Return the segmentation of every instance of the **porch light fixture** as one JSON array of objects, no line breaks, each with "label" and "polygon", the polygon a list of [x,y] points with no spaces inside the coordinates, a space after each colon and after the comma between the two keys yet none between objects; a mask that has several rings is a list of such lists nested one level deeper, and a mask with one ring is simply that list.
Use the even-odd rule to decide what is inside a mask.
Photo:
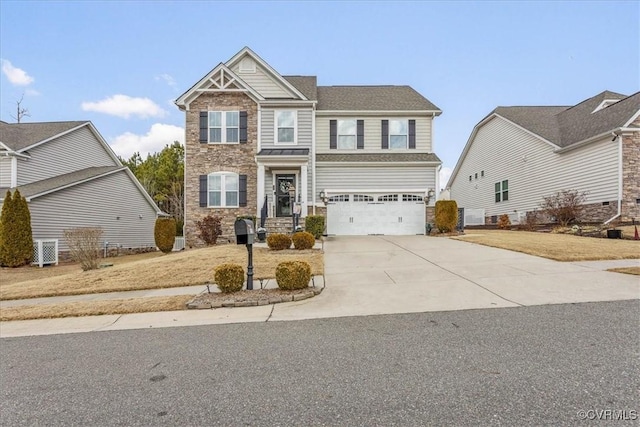
[{"label": "porch light fixture", "polygon": [[326,206],[328,202],[328,198],[325,192],[326,191],[320,191],[319,196],[320,199],[323,203]]},{"label": "porch light fixture", "polygon": [[435,197],[435,193],[434,189],[430,189],[427,191],[427,195],[424,198],[424,202],[427,206],[429,204],[430,200],[434,198]]}]

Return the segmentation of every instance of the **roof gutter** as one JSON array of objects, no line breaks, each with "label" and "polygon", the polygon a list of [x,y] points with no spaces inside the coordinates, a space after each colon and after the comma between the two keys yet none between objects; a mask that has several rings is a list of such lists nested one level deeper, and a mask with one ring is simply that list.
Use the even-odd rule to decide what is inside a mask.
[{"label": "roof gutter", "polygon": [[625,132],[640,131],[640,129],[636,128],[629,128],[619,127],[609,131],[605,132],[576,143],[574,143],[566,147],[560,148],[553,151],[559,154],[573,150],[610,136],[613,135],[614,139],[611,141],[615,141],[615,137],[616,137]]}]

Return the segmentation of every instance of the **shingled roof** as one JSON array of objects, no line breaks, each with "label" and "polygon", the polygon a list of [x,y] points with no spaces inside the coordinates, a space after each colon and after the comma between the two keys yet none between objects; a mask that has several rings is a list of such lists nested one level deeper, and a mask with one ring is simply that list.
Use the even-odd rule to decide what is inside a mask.
[{"label": "shingled roof", "polygon": [[283,78],[293,85],[293,86],[310,100],[317,100],[317,76],[283,76]]},{"label": "shingled roof", "polygon": [[[567,147],[573,144],[624,126],[633,115],[640,110],[640,92],[627,96],[615,92],[605,91],[574,106],[531,106],[497,107],[490,115],[495,113],[515,123],[560,147]],[[617,102],[607,107],[594,112],[597,107],[601,105],[604,100],[618,100]]]},{"label": "shingled roof", "polygon": [[319,86],[317,90],[318,98],[317,110],[346,111],[409,111],[413,110],[420,111],[440,111],[440,109],[419,93],[409,86]]},{"label": "shingled roof", "polygon": [[21,123],[11,124],[0,121],[0,141],[12,150],[19,151],[32,145],[87,123],[86,121],[45,122],[31,123]]},{"label": "shingled roof", "polygon": [[[91,167],[69,173],[38,181],[17,187],[23,197],[30,197],[35,195],[50,192],[65,187],[95,178],[108,173],[126,169],[126,167],[120,166],[104,166],[102,167]],[[0,188],[0,194],[4,195],[8,188]]]}]

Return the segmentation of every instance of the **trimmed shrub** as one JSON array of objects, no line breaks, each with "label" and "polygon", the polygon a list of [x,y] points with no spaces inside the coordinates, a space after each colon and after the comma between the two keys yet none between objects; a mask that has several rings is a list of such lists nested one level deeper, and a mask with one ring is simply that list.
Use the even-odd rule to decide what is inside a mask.
[{"label": "trimmed shrub", "polygon": [[313,234],[306,232],[297,232],[293,234],[292,239],[293,244],[295,249],[301,250],[310,249],[314,247],[315,241]]},{"label": "trimmed shrub", "polygon": [[270,250],[281,250],[290,249],[292,242],[291,238],[287,235],[279,233],[274,233],[267,236],[267,244]]},{"label": "trimmed shrub", "polygon": [[497,224],[498,228],[506,230],[511,228],[511,222],[508,215],[506,214],[502,214],[499,218]]},{"label": "trimmed shrub", "polygon": [[170,253],[174,246],[177,229],[176,220],[173,218],[157,218],[154,227],[154,237],[156,246],[164,253]]},{"label": "trimmed shrub", "polygon": [[283,290],[288,290],[303,289],[307,287],[311,278],[311,268],[308,262],[302,261],[285,261],[287,262],[282,262],[277,265],[275,274],[278,287]]},{"label": "trimmed shrub", "polygon": [[580,192],[577,190],[561,190],[550,196],[544,196],[541,205],[543,212],[547,215],[555,219],[560,225],[564,227],[568,226],[570,222],[579,220],[586,200],[587,192]]},{"label": "trimmed shrub", "polygon": [[221,216],[216,216],[209,215],[204,217],[202,221],[196,221],[196,225],[200,233],[200,238],[208,245],[214,245],[217,243],[217,239],[222,235]]},{"label": "trimmed shrub", "polygon": [[526,212],[526,214],[524,224],[521,224],[521,228],[528,231],[534,231],[538,225],[539,219],[538,211],[535,209],[532,211]]},{"label": "trimmed shrub", "polygon": [[214,279],[215,283],[222,293],[227,293],[236,292],[242,289],[244,282],[244,270],[240,265],[231,263],[224,263],[215,268],[214,275]]},{"label": "trimmed shrub", "polygon": [[30,213],[26,199],[21,196],[19,190],[16,190],[12,196],[9,190],[5,197],[2,210],[2,216],[0,220],[0,264],[9,267],[18,267],[30,263],[33,255],[33,243]]},{"label": "trimmed shrub", "polygon": [[93,270],[98,268],[98,262],[100,251],[100,242],[103,232],[102,228],[86,227],[63,230],[64,237],[69,247],[71,256],[75,261],[80,262],[83,271]]},{"label": "trimmed shrub", "polygon": [[458,212],[457,203],[453,200],[440,200],[435,203],[435,227],[441,232],[450,232],[454,231],[458,220]]},{"label": "trimmed shrub", "polygon": [[305,218],[305,230],[313,235],[315,239],[319,239],[323,235],[325,227],[325,217],[321,215],[310,215]]}]

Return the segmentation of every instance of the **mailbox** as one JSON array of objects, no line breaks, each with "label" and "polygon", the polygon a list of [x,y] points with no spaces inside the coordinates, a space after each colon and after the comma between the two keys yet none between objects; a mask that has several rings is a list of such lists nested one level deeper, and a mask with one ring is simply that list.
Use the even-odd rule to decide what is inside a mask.
[{"label": "mailbox", "polygon": [[236,237],[237,244],[253,245],[254,241],[254,227],[252,221],[247,219],[237,219],[234,225]]}]

